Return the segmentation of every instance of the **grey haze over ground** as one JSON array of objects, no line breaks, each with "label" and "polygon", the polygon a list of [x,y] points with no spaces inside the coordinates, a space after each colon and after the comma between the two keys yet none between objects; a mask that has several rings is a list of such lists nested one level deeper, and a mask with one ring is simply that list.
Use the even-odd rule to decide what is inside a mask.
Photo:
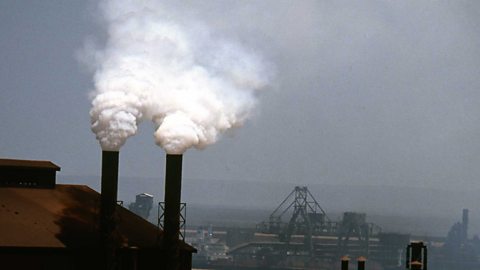
[{"label": "grey haze over ground", "polygon": [[[342,211],[352,210],[397,215],[439,215],[457,220],[463,207],[470,208],[472,219],[479,218],[480,157],[480,1],[187,1],[164,1],[172,21],[196,20],[209,26],[215,35],[234,40],[264,56],[275,70],[274,85],[262,93],[254,117],[244,126],[203,151],[188,150],[184,158],[184,201],[196,204],[272,208],[296,185],[309,185],[327,210]],[[0,9],[0,157],[51,160],[61,166],[60,178],[64,181],[88,184],[98,189],[101,150],[90,128],[90,94],[93,76],[76,61],[87,39],[102,44],[105,34],[101,23],[96,18],[96,3],[81,1],[1,1]],[[149,192],[162,197],[163,181],[164,151],[153,143],[153,126],[144,122],[137,135],[129,139],[120,154],[120,199],[130,201],[136,192]]]}]

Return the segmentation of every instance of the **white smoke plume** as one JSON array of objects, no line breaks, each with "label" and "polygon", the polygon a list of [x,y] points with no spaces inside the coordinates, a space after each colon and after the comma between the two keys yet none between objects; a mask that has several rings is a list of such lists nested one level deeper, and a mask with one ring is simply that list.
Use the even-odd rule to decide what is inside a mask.
[{"label": "white smoke plume", "polygon": [[[119,150],[127,138],[136,134],[138,124],[145,120],[152,120],[156,129],[154,133],[155,142],[171,154],[179,154],[191,147],[202,148],[215,142],[223,131],[242,125],[249,116],[256,103],[256,93],[268,84],[270,73],[259,56],[237,44],[214,36],[208,28],[198,23],[176,22],[162,7],[158,1],[114,0],[101,2],[103,20],[107,25],[108,39],[103,49],[94,50],[91,54],[96,56],[92,108],[90,112],[92,129],[104,150]],[[87,50],[94,47],[88,46]]]}]

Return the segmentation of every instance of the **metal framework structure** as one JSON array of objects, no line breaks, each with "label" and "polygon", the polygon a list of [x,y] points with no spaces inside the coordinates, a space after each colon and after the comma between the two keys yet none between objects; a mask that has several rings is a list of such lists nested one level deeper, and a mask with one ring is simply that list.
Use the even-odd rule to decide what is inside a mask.
[{"label": "metal framework structure", "polygon": [[[181,240],[183,241],[185,240],[186,226],[186,203],[180,203],[180,220],[179,235]],[[158,205],[158,221],[157,225],[160,229],[164,230],[164,222],[165,202],[159,202]]]},{"label": "metal framework structure", "polygon": [[[292,235],[305,235],[305,244],[308,248],[310,252],[313,250],[312,236],[331,232],[332,224],[326,213],[311,193],[306,186],[296,186],[294,189],[270,215],[268,221],[261,222],[258,226],[258,230],[264,233],[278,234],[281,241],[289,243]],[[288,222],[285,222],[281,219],[288,213],[290,214],[290,218]]]},{"label": "metal framework structure", "polygon": [[[270,215],[268,221],[262,222],[258,228],[266,233],[280,234],[285,233],[293,234],[292,233],[304,234],[309,230],[322,229],[326,223],[330,221],[324,210],[310,192],[307,187],[296,186],[294,189]],[[284,222],[281,218],[291,211],[291,217],[288,223]]]},{"label": "metal framework structure", "polygon": [[[293,190],[270,215],[268,220],[257,225],[257,231],[262,233],[277,234],[280,241],[285,243],[288,248],[293,235],[302,235],[304,239],[304,249],[311,254],[315,253],[317,243],[313,243],[313,236],[331,236],[337,238],[337,255],[342,255],[361,252],[359,255],[367,256],[369,253],[369,243],[371,236],[377,235],[381,232],[381,228],[375,224],[366,222],[366,214],[353,212],[345,212],[342,220],[338,222],[330,220],[326,213],[315,198],[305,186],[296,186]],[[282,219],[286,216],[291,216],[287,222]]]}]

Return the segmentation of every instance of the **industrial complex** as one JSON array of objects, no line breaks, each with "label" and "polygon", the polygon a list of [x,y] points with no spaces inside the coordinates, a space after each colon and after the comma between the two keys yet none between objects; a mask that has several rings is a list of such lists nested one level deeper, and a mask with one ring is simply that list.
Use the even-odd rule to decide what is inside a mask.
[{"label": "industrial complex", "polygon": [[477,236],[468,238],[469,214],[467,209],[463,209],[461,221],[454,224],[445,238],[431,238],[386,232],[379,226],[368,221],[366,213],[344,212],[341,220],[332,220],[306,186],[296,186],[264,221],[259,221],[255,228],[229,227],[220,227],[210,224],[197,228],[187,225],[185,212],[186,206],[180,199],[181,187],[182,155],[167,155],[166,164],[165,201],[158,203],[157,225],[147,221],[153,209],[153,196],[145,193],[138,195],[135,201],[125,208],[117,202],[118,176],[118,152],[103,151],[102,159],[101,195],[87,186],[56,184],[56,173],[61,168],[50,161],[0,159],[0,259],[5,269],[175,269],[187,270],[193,268],[210,269],[320,269],[328,270],[348,269],[348,264],[357,265],[357,269],[385,270],[418,269],[443,270],[452,269],[479,269],[480,240]]}]

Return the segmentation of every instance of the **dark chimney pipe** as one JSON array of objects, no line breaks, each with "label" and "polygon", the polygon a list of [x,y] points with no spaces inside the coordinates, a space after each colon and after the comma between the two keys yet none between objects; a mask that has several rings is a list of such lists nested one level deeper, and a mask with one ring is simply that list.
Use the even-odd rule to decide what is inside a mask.
[{"label": "dark chimney pipe", "polygon": [[165,179],[165,193],[164,197],[165,199],[164,222],[164,242],[165,248],[171,252],[168,264],[167,269],[178,269],[179,265],[179,254],[178,243],[180,228],[180,212],[182,169],[182,155],[167,154],[166,158]]},{"label": "dark chimney pipe", "polygon": [[365,266],[366,258],[362,256],[358,258],[357,259],[357,270],[365,270]]},{"label": "dark chimney pipe", "polygon": [[341,270],[348,270],[349,266],[349,258],[347,256],[343,256],[341,259]]},{"label": "dark chimney pipe", "polygon": [[100,239],[102,248],[105,250],[105,268],[110,269],[114,262],[115,254],[114,232],[116,228],[115,210],[117,203],[118,175],[119,151],[102,151],[102,164],[101,187],[100,223]]}]

